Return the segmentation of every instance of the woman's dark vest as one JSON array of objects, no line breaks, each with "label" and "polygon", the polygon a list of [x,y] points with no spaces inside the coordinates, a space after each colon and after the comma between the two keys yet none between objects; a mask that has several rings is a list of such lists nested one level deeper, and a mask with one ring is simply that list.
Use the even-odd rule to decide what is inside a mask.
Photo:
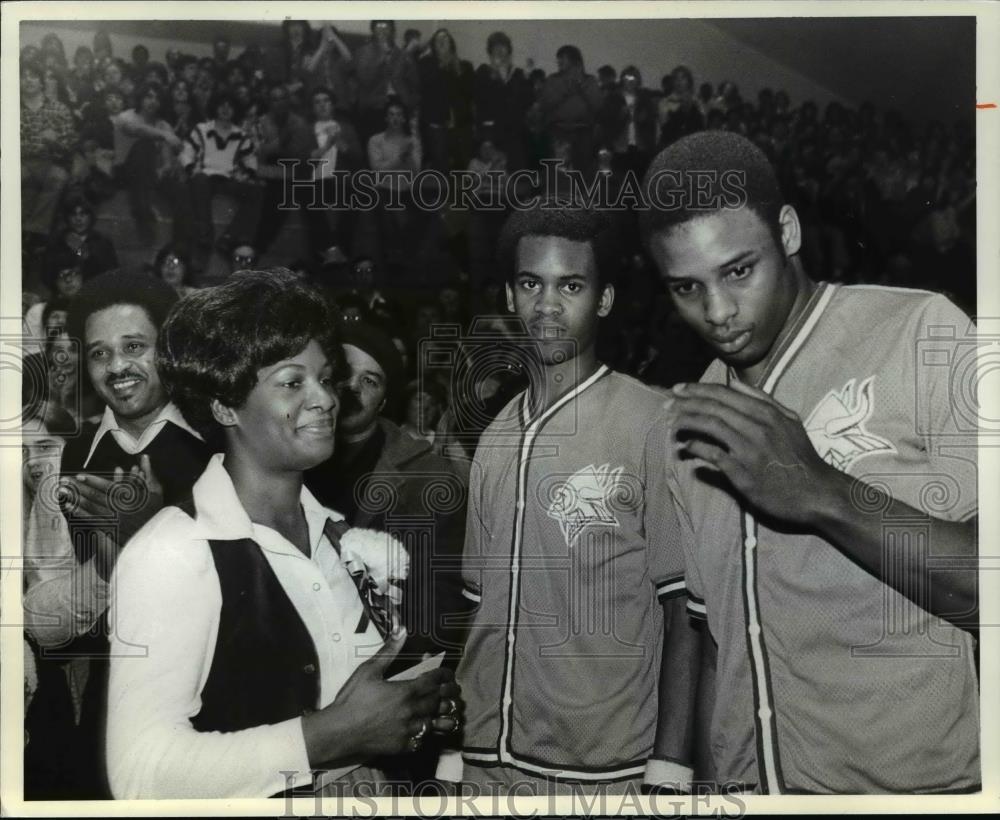
[{"label": "woman's dark vest", "polygon": [[[276,724],[317,709],[320,691],[319,661],[311,636],[258,544],[250,539],[233,540],[210,540],[209,544],[218,576],[222,600],[217,638],[209,675],[201,693],[202,709],[191,721],[197,731],[236,731],[263,725]],[[193,505],[186,502],[177,506],[193,517]]]}]

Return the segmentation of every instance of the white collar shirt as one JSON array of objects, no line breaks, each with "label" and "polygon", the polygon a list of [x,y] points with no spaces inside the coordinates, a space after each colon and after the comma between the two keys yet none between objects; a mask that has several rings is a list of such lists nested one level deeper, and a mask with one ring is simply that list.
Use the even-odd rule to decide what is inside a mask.
[{"label": "white collar shirt", "polygon": [[120,448],[131,456],[143,452],[160,432],[168,421],[173,423],[185,430],[198,439],[203,439],[186,421],[178,408],[172,403],[167,403],[138,438],[122,428],[110,407],[106,406],[100,423],[94,435],[84,467],[88,464],[104,435],[110,433]]}]

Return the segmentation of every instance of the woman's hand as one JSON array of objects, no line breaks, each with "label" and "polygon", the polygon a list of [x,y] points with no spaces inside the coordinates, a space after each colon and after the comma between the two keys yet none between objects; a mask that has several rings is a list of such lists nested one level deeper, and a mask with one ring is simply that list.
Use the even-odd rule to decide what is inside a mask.
[{"label": "woman's hand", "polygon": [[303,731],[310,764],[315,766],[362,761],[373,757],[417,750],[427,731],[452,732],[460,726],[463,704],[451,670],[438,668],[406,681],[388,681],[384,679],[385,672],[401,650],[407,633],[403,630],[390,638],[377,654],[358,667],[329,706],[302,718]]}]

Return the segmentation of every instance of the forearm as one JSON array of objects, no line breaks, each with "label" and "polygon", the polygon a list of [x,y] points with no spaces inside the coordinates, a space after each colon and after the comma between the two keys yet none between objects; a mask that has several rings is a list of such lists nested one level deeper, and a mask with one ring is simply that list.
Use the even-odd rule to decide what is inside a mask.
[{"label": "forearm", "polygon": [[359,764],[372,754],[365,743],[370,731],[369,716],[361,715],[353,708],[339,706],[335,703],[326,708],[302,717],[302,733],[310,766],[314,768],[333,768]]},{"label": "forearm", "polygon": [[[812,516],[815,528],[820,535],[878,579],[925,610],[965,628],[974,628],[978,615],[977,574],[977,519],[955,522],[934,518],[878,490],[831,468],[825,491],[814,495],[816,506]],[[905,541],[903,529],[911,530],[914,520],[926,529],[926,550],[917,540]],[[941,571],[933,572],[936,562]]]},{"label": "forearm", "polygon": [[75,563],[30,586],[25,592],[23,602],[25,630],[41,647],[61,647],[88,631],[97,620],[108,604],[108,586],[96,571],[95,562],[91,560],[82,565]]},{"label": "forearm", "polygon": [[[687,616],[685,596],[681,595],[663,602],[665,631],[659,682],[659,714],[652,758],[693,768],[694,736],[696,721],[696,708],[700,674],[703,631],[694,627]],[[678,779],[682,771],[677,769]],[[677,783],[682,787],[687,784]]]},{"label": "forearm", "polygon": [[160,141],[166,139],[166,133],[155,127],[137,122],[128,122],[122,124],[121,128],[123,133],[129,136],[141,138],[147,138]]},{"label": "forearm", "polygon": [[[182,715],[172,719],[168,715],[144,713],[138,699],[155,697],[155,687],[134,690],[125,700],[114,687],[108,719],[108,777],[115,799],[134,799],[266,797],[310,781],[309,764],[303,743],[302,722],[299,718],[235,732],[197,732]],[[302,773],[289,782],[286,772]],[[142,659],[130,659],[130,663],[141,663]]]},{"label": "forearm", "polygon": [[338,35],[334,31],[332,42],[337,49],[341,56],[345,61],[349,61],[353,58],[350,49]]},{"label": "forearm", "polygon": [[325,37],[321,37],[319,46],[312,54],[305,58],[303,65],[305,70],[309,73],[315,72],[325,54],[329,48],[329,44]]}]

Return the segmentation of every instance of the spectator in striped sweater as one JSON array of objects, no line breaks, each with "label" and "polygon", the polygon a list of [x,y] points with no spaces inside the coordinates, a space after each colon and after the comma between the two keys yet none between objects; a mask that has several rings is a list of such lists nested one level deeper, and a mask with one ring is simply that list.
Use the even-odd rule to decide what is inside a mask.
[{"label": "spectator in striped sweater", "polygon": [[250,133],[236,124],[242,114],[242,107],[232,94],[221,93],[210,101],[208,111],[210,119],[196,125],[186,140],[181,156],[181,163],[190,175],[190,188],[197,231],[196,241],[202,250],[211,248],[213,239],[212,199],[223,192],[236,200],[237,208],[234,218],[216,244],[227,251],[236,244],[252,240],[259,221],[262,189],[256,184],[257,161],[254,141]]}]

